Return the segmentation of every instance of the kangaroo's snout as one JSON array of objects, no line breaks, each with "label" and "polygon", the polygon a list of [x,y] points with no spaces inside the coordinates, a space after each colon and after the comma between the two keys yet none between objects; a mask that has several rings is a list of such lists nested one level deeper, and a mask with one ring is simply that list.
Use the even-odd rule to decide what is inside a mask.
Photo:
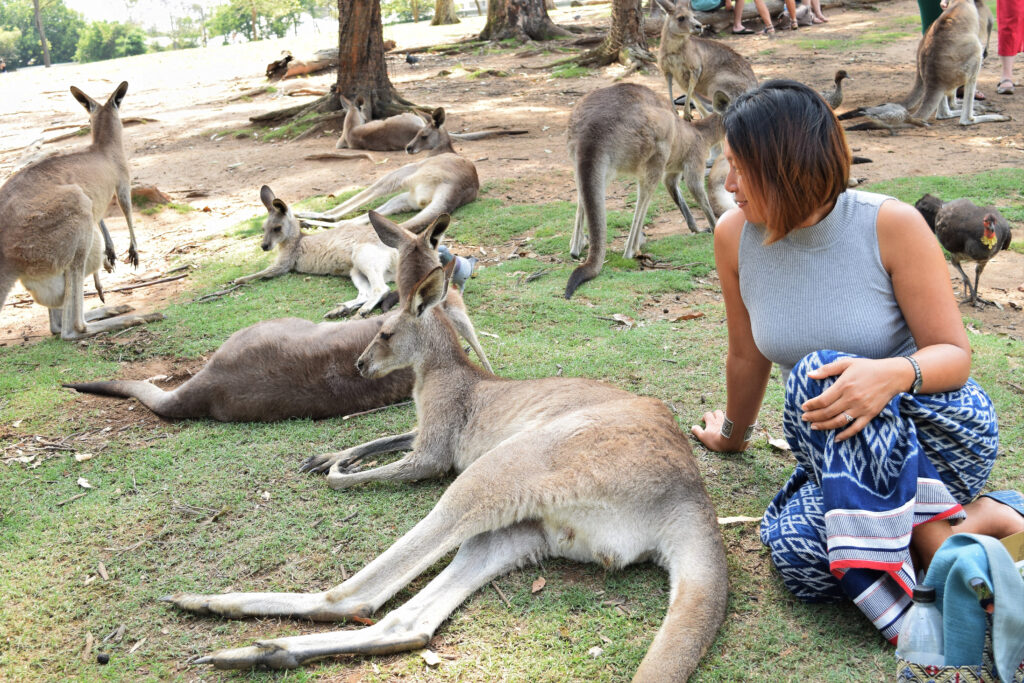
[{"label": "kangaroo's snout", "polygon": [[261,244],[261,249],[264,251],[268,251],[271,249],[271,245],[265,242]]},{"label": "kangaroo's snout", "polygon": [[356,368],[360,374],[365,377],[366,363],[362,356],[360,356],[355,363]]}]

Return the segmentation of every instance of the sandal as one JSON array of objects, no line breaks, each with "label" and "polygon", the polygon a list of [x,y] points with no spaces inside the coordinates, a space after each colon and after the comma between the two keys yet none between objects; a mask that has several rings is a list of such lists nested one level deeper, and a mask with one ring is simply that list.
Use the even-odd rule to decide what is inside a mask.
[{"label": "sandal", "polygon": [[734,35],[749,35],[754,34],[754,31],[744,26],[740,30],[736,30],[735,28],[730,32]]},{"label": "sandal", "polygon": [[999,82],[996,90],[997,94],[1008,95],[1014,94],[1014,89],[1015,85],[1011,79],[1005,78]]},{"label": "sandal", "polygon": [[774,37],[776,33],[774,26],[767,26],[757,33],[757,34],[772,37]]},{"label": "sandal", "polygon": [[790,30],[794,31],[799,29],[799,25],[798,21],[794,20],[793,20],[790,27]]}]

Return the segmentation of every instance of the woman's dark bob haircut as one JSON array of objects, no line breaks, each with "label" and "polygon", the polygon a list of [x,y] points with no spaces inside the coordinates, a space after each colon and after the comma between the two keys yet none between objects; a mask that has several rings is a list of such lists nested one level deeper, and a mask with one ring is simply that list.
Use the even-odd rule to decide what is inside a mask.
[{"label": "woman's dark bob haircut", "polygon": [[767,81],[737,97],[724,115],[726,138],[733,155],[733,161],[744,177],[746,198],[753,208],[766,217],[769,243],[779,240],[803,223],[820,207],[833,205],[839,195],[847,189],[852,158],[843,130],[831,109],[815,91],[796,81],[778,79]]}]

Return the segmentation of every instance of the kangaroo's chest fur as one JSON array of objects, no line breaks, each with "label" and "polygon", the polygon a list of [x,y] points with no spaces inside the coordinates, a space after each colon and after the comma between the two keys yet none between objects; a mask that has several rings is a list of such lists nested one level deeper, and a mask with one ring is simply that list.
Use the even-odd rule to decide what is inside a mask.
[{"label": "kangaroo's chest fur", "polygon": [[358,250],[366,248],[377,249],[390,255],[390,266],[389,271],[392,277],[397,267],[397,250],[385,246],[368,226],[364,229],[357,229],[346,226],[303,236],[297,247],[293,270],[303,273],[346,276],[351,274],[355,255]]}]

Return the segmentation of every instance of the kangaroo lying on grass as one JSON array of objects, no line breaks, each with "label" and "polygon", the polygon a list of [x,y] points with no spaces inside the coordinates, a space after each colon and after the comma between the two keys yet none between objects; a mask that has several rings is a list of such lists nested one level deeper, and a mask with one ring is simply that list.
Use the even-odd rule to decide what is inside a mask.
[{"label": "kangaroo lying on grass", "polygon": [[268,217],[264,223],[261,247],[265,252],[279,246],[277,260],[262,271],[233,280],[236,285],[259,279],[269,279],[291,272],[325,275],[348,275],[358,290],[358,296],[325,314],[325,318],[341,317],[358,310],[360,315],[368,316],[389,291],[388,282],[392,281],[397,267],[398,252],[382,243],[372,231],[357,225],[340,225],[334,229],[310,234],[303,233],[295,216],[287,204],[275,196],[270,187],[263,185],[260,192],[261,199],[268,211]]},{"label": "kangaroo lying on grass", "polygon": [[[404,149],[422,128],[430,123],[416,113],[407,112],[383,119],[372,120],[372,107],[362,95],[356,97],[354,103],[343,96],[340,97],[347,110],[342,132],[336,144],[336,148],[341,149],[346,148],[385,151],[396,151]],[[484,139],[501,136],[526,134],[527,130],[495,130],[456,134],[450,134],[453,139],[467,141]]]},{"label": "kangaroo lying on grass", "polygon": [[667,14],[662,29],[658,65],[666,79],[669,91],[669,100],[673,101],[673,79],[679,82],[686,92],[684,115],[687,121],[692,119],[691,104],[707,116],[713,109],[704,102],[711,102],[716,92],[723,92],[731,102],[740,94],[757,85],[757,79],[748,61],[731,48],[719,41],[697,37],[691,34],[700,32],[703,27],[695,18],[689,0],[656,0]]},{"label": "kangaroo lying on grass", "polygon": [[[630,231],[624,250],[624,258],[634,258],[643,243],[643,226],[652,196],[660,179],[682,213],[691,232],[700,232],[678,186],[682,178],[704,213],[710,229],[714,228],[716,216],[710,205],[704,185],[705,162],[711,148],[723,138],[724,130],[720,113],[715,113],[691,123],[679,118],[670,102],[643,85],[621,83],[589,92],[572,110],[568,127],[568,148],[574,166],[578,197],[570,254],[576,259],[589,242],[587,258],[571,275],[565,291],[565,299],[570,298],[578,286],[598,275],[603,265],[606,242],[605,189],[616,174],[629,174],[638,178],[637,200]],[[715,94],[717,109],[722,112],[729,103],[721,92]]]},{"label": "kangaroo lying on grass", "polygon": [[[168,418],[211,418],[224,422],[247,421],[274,421],[292,418],[324,418],[340,416],[388,405],[409,397],[413,388],[413,371],[405,369],[374,380],[360,376],[354,362],[380,329],[391,313],[369,318],[316,324],[300,318],[283,318],[261,322],[232,334],[197,374],[169,392],[143,380],[125,380],[67,383],[62,386],[84,393],[123,398],[136,398],[156,414]],[[488,371],[491,366],[478,340],[458,287],[450,287],[442,307],[458,333],[468,342]],[[435,250],[441,235],[425,232],[417,239]],[[453,259],[446,270],[449,277],[456,264]]]},{"label": "kangaroo lying on grass", "polygon": [[[689,446],[671,411],[660,401],[638,396],[595,380],[558,377],[530,380],[503,380],[469,362],[440,306],[447,286],[433,251],[418,250],[418,263],[402,254],[399,279],[400,311],[387,321],[356,363],[364,377],[380,377],[409,367],[414,371],[418,429],[411,441],[407,435],[383,438],[354,449],[366,455],[412,447],[413,451],[396,462],[364,472],[334,476],[336,489],[371,480],[410,481],[440,476],[454,468],[459,473],[432,511],[401,539],[348,580],[329,590],[315,593],[276,593],[176,594],[163,599],[191,612],[232,617],[289,617],[329,622],[368,617],[447,553],[459,549],[450,564],[409,600],[366,628],[258,641],[253,646],[221,651],[194,661],[222,668],[294,668],[316,659],[345,654],[384,654],[425,647],[441,623],[474,592],[514,568],[552,556],[596,562],[610,569],[649,559],[668,569],[671,599],[666,617],[633,679],[637,681],[683,681],[693,672],[724,619],[728,591],[725,553],[715,514]],[[395,246],[416,241],[415,236],[373,212],[370,219],[384,242]]]},{"label": "kangaroo lying on grass", "polygon": [[341,217],[375,200],[397,191],[403,191],[376,209],[377,213],[385,216],[410,211],[420,211],[401,225],[416,234],[429,225],[442,214],[451,214],[455,209],[476,199],[479,188],[479,179],[473,162],[455,153],[449,133],[443,128],[446,113],[439,107],[434,111],[430,122],[423,126],[405,148],[410,155],[426,150],[431,151],[427,159],[405,165],[387,174],[353,197],[324,213],[301,212],[296,215],[307,224],[334,227],[341,225],[369,226],[369,219],[366,214],[347,221],[340,220]]},{"label": "kangaroo lying on grass", "polygon": [[91,273],[100,292],[98,273],[100,267],[113,268],[113,248],[102,220],[114,195],[124,215],[130,233],[129,263],[138,266],[138,255],[131,214],[130,175],[123,143],[119,108],[127,90],[128,82],[122,82],[103,106],[72,85],[71,93],[90,114],[92,142],[85,150],[47,157],[23,168],[8,179],[0,190],[0,310],[13,284],[19,279],[36,301],[49,309],[50,331],[64,339],[77,339],[108,331],[118,330],[162,318],[162,314],[118,315],[132,309],[124,306],[84,311],[84,278]]}]

